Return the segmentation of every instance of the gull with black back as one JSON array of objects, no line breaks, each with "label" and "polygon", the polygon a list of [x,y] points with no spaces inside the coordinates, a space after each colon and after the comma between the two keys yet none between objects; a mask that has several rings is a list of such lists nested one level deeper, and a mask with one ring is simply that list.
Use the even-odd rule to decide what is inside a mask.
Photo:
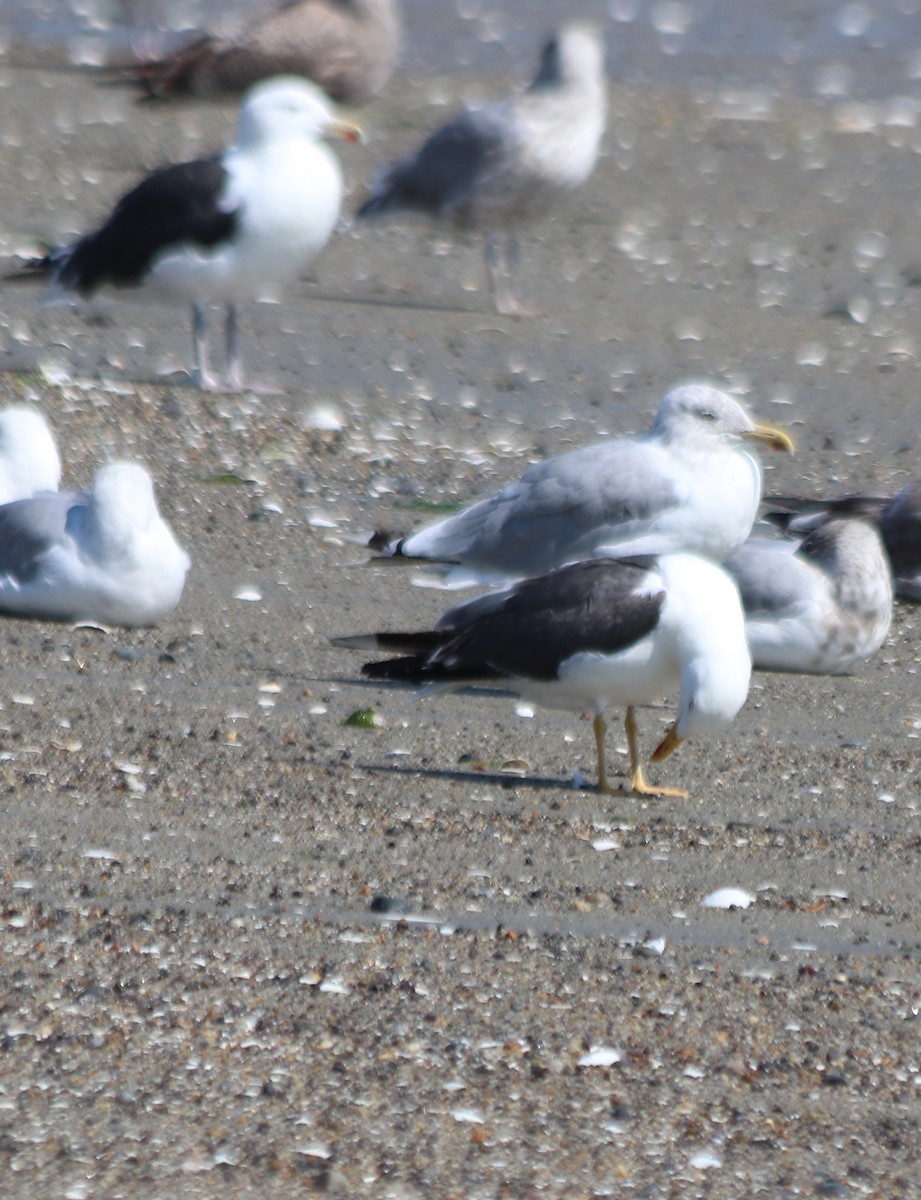
[{"label": "gull with black back", "polygon": [[[358,128],[335,117],[326,96],[316,86],[296,77],[279,77],[259,84],[248,93],[239,115],[236,143],[220,156],[163,167],[147,177],[117,203],[111,215],[97,230],[25,266],[19,277],[37,274],[50,276],[52,298],[91,296],[101,288],[142,289],[160,297],[190,301],[198,383],[206,390],[241,390],[244,383],[238,336],[238,306],[292,282],[316,258],[331,236],[339,215],[343,185],[340,164],[324,140],[332,135],[355,141]],[[226,303],[227,373],[223,385],[209,372],[206,305]]]},{"label": "gull with black back", "polygon": [[722,568],[694,554],[667,555],[583,561],[478,598],[447,612],[434,629],[408,633],[384,632],[332,639],[340,647],[396,651],[401,657],[365,664],[361,671],[369,678],[410,683],[433,690],[453,689],[471,683],[516,691],[544,706],[593,714],[599,792],[611,793],[605,758],[606,711],[611,707],[625,708],[630,765],[630,791],[637,795],[686,795],[685,791],[648,784],[640,758],[634,709],[678,689],[677,717],[651,757],[655,761],[666,759],[686,737],[712,737],[725,729],[746,701],[751,667],[738,592]]}]

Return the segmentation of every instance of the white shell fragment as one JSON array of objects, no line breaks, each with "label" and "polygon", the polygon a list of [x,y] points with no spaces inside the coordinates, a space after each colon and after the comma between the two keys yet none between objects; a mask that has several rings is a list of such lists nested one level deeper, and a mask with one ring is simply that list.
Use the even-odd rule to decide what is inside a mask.
[{"label": "white shell fragment", "polygon": [[599,838],[592,841],[592,846],[594,850],[600,853],[620,849],[621,845],[617,839],[609,838]]},{"label": "white shell fragment", "polygon": [[717,1169],[723,1166],[722,1161],[717,1155],[710,1151],[704,1150],[693,1155],[689,1162],[690,1167],[700,1170]]},{"label": "white shell fragment", "polygon": [[484,1123],[485,1119],[482,1113],[475,1109],[470,1108],[456,1109],[452,1114],[456,1122],[480,1125]]},{"label": "white shell fragment", "polygon": [[622,1055],[620,1051],[613,1047],[596,1047],[581,1056],[577,1062],[577,1066],[585,1068],[592,1067],[607,1067],[615,1065],[621,1061]]},{"label": "white shell fragment", "polygon": [[731,887],[724,887],[711,893],[700,902],[703,907],[723,909],[730,909],[734,908],[745,909],[755,902],[756,897],[743,889]]}]

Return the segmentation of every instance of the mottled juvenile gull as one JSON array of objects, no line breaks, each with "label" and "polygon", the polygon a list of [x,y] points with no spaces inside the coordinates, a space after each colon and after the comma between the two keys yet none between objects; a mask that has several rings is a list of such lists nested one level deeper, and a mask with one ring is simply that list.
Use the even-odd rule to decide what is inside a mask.
[{"label": "mottled juvenile gull", "polygon": [[591,27],[568,23],[546,44],[537,75],[527,92],[479,109],[469,109],[432,134],[413,155],[386,168],[372,186],[370,198],[358,209],[357,217],[364,218],[408,210],[451,221],[459,230],[475,230],[486,234],[486,263],[491,296],[499,313],[524,316],[527,311],[514,293],[514,275],[519,253],[517,232],[523,225],[546,214],[561,197],[584,183],[594,168],[605,123],[606,95],[602,39]]},{"label": "mottled juvenile gull", "polygon": [[882,644],[890,626],[893,597],[889,563],[877,530],[862,518],[832,517],[813,530],[802,542],[753,536],[724,563],[738,584],[744,606],[746,635],[754,667],[771,670],[828,674],[844,673],[872,655]]},{"label": "mottled juvenile gull", "polygon": [[822,523],[829,516],[862,516],[874,522],[878,527],[891,564],[896,594],[911,601],[921,601],[921,475],[908,482],[894,497],[877,497],[860,495],[814,500],[786,497],[769,497],[765,503],[782,507],[785,511],[767,514],[777,523],[793,532],[806,532]]},{"label": "mottled juvenile gull", "polygon": [[0,411],[0,505],[44,491],[56,491],[60,483],[61,464],[54,438],[44,417],[38,410],[23,406],[12,406]]},{"label": "mottled juvenile gull", "polygon": [[120,200],[101,228],[27,266],[27,273],[49,273],[53,295],[91,295],[106,284],[120,288],[143,287],[163,296],[191,300],[198,379],[203,388],[215,391],[220,385],[209,373],[205,304],[226,302],[227,387],[238,391],[244,384],[237,334],[237,304],[295,280],[325,246],[339,216],[343,180],[338,160],[321,139],[332,134],[355,140],[357,128],[334,118],[326,97],[313,85],[301,79],[282,77],[259,84],[249,93],[241,108],[235,145],[218,157],[165,167],[153,173]]},{"label": "mottled juvenile gull", "polygon": [[776,449],[792,449],[791,440],[779,429],[754,423],[735,400],[709,384],[693,383],[675,387],[662,399],[650,433],[634,438],[620,438],[592,445],[537,463],[495,495],[408,537],[378,532],[369,545],[383,555],[437,563],[449,586],[505,580],[536,574],[593,554],[628,555],[692,551],[721,562],[749,536],[761,495],[761,470],[745,443],[765,442]]},{"label": "mottled juvenile gull", "polygon": [[647,784],[638,752],[634,706],[658,699],[679,688],[677,717],[651,757],[654,762],[668,757],[686,737],[712,736],[724,729],[743,705],[749,688],[750,664],[737,588],[721,568],[695,555],[677,554],[652,557],[589,560],[525,581],[452,610],[434,630],[417,633],[384,633],[334,639],[336,645],[400,651],[405,657],[367,664],[361,669],[368,677],[450,688],[473,682],[517,691],[544,706],[593,713],[599,792],[612,792],[605,767],[605,712],[610,706],[625,707],[631,775],[630,790],[639,795],[686,795],[684,791]]},{"label": "mottled juvenile gull", "polygon": [[132,73],[152,98],[187,95],[208,98],[241,93],[263,79],[278,75],[299,75],[311,79],[335,101],[346,104],[361,104],[382,90],[392,75],[399,47],[400,24],[396,0],[288,0],[260,13],[240,28],[224,33],[208,33],[162,59],[141,63]]},{"label": "mottled juvenile gull", "polygon": [[158,512],[150,475],[136,463],[114,463],[98,470],[91,491],[43,494],[0,506],[0,612],[37,618],[84,619],[126,626],[152,625],[178,605],[190,559]]}]

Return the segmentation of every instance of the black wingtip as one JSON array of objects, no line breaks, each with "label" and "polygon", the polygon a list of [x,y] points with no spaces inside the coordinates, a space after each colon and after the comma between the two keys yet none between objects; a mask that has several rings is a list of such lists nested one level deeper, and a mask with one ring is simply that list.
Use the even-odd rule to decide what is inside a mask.
[{"label": "black wingtip", "polygon": [[379,529],[374,531],[367,543],[367,548],[376,554],[385,555],[389,557],[399,557],[402,553],[402,545],[406,534],[402,531],[394,531],[383,529]]},{"label": "black wingtip", "polygon": [[401,682],[419,684],[425,681],[425,660],[419,656],[402,657],[365,663],[361,669],[361,674],[370,679],[387,680],[393,682]]},{"label": "black wingtip", "polygon": [[372,194],[357,210],[354,215],[356,220],[372,219],[383,216],[392,211],[396,206],[393,194],[389,192],[383,192],[379,194]]}]

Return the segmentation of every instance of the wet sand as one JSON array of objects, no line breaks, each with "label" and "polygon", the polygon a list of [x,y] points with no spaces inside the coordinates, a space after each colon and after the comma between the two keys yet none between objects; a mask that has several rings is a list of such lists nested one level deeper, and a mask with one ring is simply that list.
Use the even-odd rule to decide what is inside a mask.
[{"label": "wet sand", "polygon": [[[689,94],[640,84],[614,87],[606,155],[590,185],[526,240],[526,289],[546,315],[521,323],[488,311],[480,246],[416,224],[345,231],[284,301],[244,313],[244,351],[250,371],[285,388],[283,396],[204,397],[175,375],[190,359],[186,312],[125,297],[44,310],[30,287],[0,290],[0,400],[34,400],[57,431],[68,485],[84,485],[107,456],[138,456],[155,474],[163,509],[195,561],[180,608],[156,630],[124,632],[5,620],[1,642],[0,785],[4,790],[0,1150],[7,1197],[286,1196],[318,1190],[373,1197],[912,1195],[917,1167],[921,747],[920,610],[900,604],[885,649],[859,674],[841,679],[756,675],[748,704],[723,739],[684,746],[654,777],[691,789],[689,801],[607,798],[571,785],[574,771],[595,778],[590,724],[566,713],[518,714],[512,697],[469,693],[418,703],[409,692],[360,681],[361,656],[329,647],[329,635],[433,621],[449,598],[411,585],[412,572],[371,566],[351,538],[378,525],[408,528],[514,478],[527,462],[612,433],[646,428],[661,394],[680,377],[705,374],[742,390],[753,412],[792,429],[799,452],[767,462],[767,491],[894,490],[918,469],[917,129],[870,105]],[[3,254],[89,226],[144,168],[221,145],[230,131],[231,109],[146,109],[76,73],[2,69],[5,139],[0,151],[0,248]],[[353,207],[370,172],[446,113],[430,106],[444,80],[399,81],[364,119],[371,143],[344,152]],[[705,909],[701,899],[724,885],[756,894],[747,911]],[[642,744],[654,746],[672,710],[641,711]],[[344,722],[372,707],[374,729]]]}]

